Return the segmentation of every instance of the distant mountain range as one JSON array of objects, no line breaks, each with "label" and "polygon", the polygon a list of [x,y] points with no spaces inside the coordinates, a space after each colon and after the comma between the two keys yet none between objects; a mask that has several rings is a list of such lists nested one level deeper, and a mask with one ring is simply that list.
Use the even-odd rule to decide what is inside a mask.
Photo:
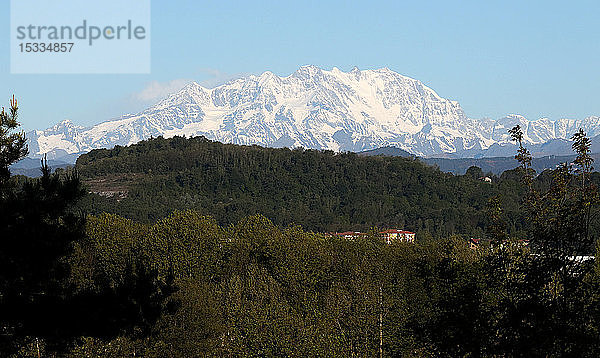
[{"label": "distant mountain range", "polygon": [[[329,71],[313,66],[303,66],[287,77],[280,77],[270,72],[238,79],[211,89],[192,83],[142,112],[88,127],[78,126],[67,120],[45,130],[27,132],[31,157],[39,158],[45,152],[49,158],[71,163],[78,155],[94,149],[128,145],[153,136],[171,137],[176,135],[195,136],[202,135],[210,139],[228,143],[253,144],[269,147],[298,147],[357,152],[384,147],[395,147],[420,157],[448,157],[452,158],[513,156],[515,149],[506,130],[518,124],[524,129],[524,138],[534,156],[571,154],[568,138],[581,126],[591,138],[600,134],[600,117],[592,116],[582,119],[564,119],[552,120],[545,118],[532,121],[518,115],[510,115],[497,120],[468,118],[457,101],[445,99],[419,81],[399,74],[388,69],[342,71],[336,68]],[[594,147],[600,147],[600,140],[594,137]]]},{"label": "distant mountain range", "polygon": [[[516,160],[514,156],[498,157],[466,158],[420,158],[418,159],[429,165],[436,166],[442,171],[462,175],[466,172],[469,167],[474,166],[481,168],[484,173],[491,173],[497,175],[501,175],[504,171],[516,168],[519,164]],[[537,157],[532,159],[532,167],[538,174],[546,169],[553,169],[563,163],[572,163],[576,155],[559,156],[551,155],[549,156]],[[388,156],[415,157],[415,156],[401,149],[392,147],[385,147],[359,153],[360,155],[373,156],[381,155]],[[600,153],[597,152],[592,154],[596,162],[600,162]]]},{"label": "distant mountain range", "polygon": [[[41,168],[41,159],[25,158],[24,159],[10,166],[10,170],[11,174],[16,175],[23,175],[29,177],[38,177],[42,175]],[[52,171],[61,168],[65,168],[73,165],[74,164],[61,161],[53,160],[48,160],[48,165]]]}]

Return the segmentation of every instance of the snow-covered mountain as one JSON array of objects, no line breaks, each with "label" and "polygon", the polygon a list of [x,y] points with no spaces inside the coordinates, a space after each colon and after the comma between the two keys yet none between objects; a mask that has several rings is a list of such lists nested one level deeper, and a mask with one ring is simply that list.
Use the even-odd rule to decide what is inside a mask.
[{"label": "snow-covered mountain", "polygon": [[387,146],[395,146],[420,156],[452,154],[459,157],[478,156],[506,151],[514,152],[506,130],[519,123],[524,130],[526,142],[540,148],[549,141],[556,141],[550,148],[563,148],[562,142],[581,126],[591,137],[600,134],[600,117],[589,117],[582,120],[562,119],[553,121],[546,118],[530,121],[521,116],[511,115],[497,120],[467,118],[458,102],[442,98],[418,80],[403,76],[388,69],[339,71],[336,67],[329,71],[313,66],[304,66],[289,76],[279,77],[270,72],[238,79],[211,89],[192,83],[139,114],[126,116],[85,128],[64,121],[44,131],[33,131],[28,134],[31,157],[38,157],[47,152],[52,159],[73,157],[96,148],[108,148],[118,145],[128,145],[153,136],[171,137],[177,135],[194,136],[203,135],[210,139],[237,144],[254,144],[273,147],[299,147],[345,151],[360,151]]}]

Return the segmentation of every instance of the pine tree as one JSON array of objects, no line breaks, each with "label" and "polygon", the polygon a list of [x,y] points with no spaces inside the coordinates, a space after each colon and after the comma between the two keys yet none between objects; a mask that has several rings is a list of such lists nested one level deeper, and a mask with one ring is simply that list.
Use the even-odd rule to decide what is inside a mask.
[{"label": "pine tree", "polygon": [[9,112],[6,112],[4,106],[0,112],[0,184],[4,190],[4,188],[10,176],[9,166],[27,155],[28,151],[24,132],[13,132],[19,125],[17,120],[18,114],[18,103],[14,96],[10,101],[10,107]]},{"label": "pine tree", "polygon": [[577,153],[577,155],[574,161],[575,165],[579,166],[582,182],[582,186],[585,186],[586,182],[586,177],[589,177],[589,175],[593,169],[592,165],[593,159],[590,154],[591,141],[586,135],[586,134],[581,127],[571,138],[574,141],[572,145],[573,150]]},{"label": "pine tree", "polygon": [[17,101],[12,97],[10,113],[2,112],[0,116],[2,122],[0,133],[0,185],[2,189],[2,196],[0,200],[0,328],[3,332],[1,345],[3,349],[9,350],[30,337],[56,338],[61,328],[62,317],[57,316],[67,292],[64,283],[69,270],[66,257],[70,251],[72,243],[83,236],[83,220],[69,210],[73,204],[85,194],[76,171],[68,171],[62,175],[52,174],[45,159],[41,162],[42,177],[38,179],[30,179],[19,185],[11,180],[9,166],[27,153],[24,133],[12,133],[18,127],[17,116],[18,109]]},{"label": "pine tree", "polygon": [[520,164],[523,171],[523,180],[531,190],[531,186],[533,179],[533,177],[530,170],[531,169],[532,157],[530,153],[523,145],[523,134],[522,130],[519,125],[517,125],[508,131],[513,141],[517,143],[519,147],[515,156],[515,158]]}]

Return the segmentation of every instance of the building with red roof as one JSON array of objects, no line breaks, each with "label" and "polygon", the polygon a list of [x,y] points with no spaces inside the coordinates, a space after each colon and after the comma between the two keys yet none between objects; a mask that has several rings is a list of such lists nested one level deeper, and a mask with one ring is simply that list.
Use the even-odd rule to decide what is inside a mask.
[{"label": "building with red roof", "polygon": [[415,233],[413,232],[401,230],[393,229],[389,229],[379,233],[382,238],[387,244],[391,244],[393,242],[414,242],[415,237]]}]

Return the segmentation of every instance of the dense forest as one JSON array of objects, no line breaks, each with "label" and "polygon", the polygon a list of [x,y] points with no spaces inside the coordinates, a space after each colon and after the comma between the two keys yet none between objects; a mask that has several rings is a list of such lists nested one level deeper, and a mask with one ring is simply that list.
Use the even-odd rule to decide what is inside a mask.
[{"label": "dense forest", "polygon": [[[100,356],[118,357],[128,355],[170,357],[223,356],[325,356],[382,356],[413,357],[445,356],[452,357],[477,355],[544,356],[547,352],[580,354],[591,357],[598,354],[598,274],[588,269],[577,279],[586,282],[570,292],[567,311],[560,310],[562,296],[556,295],[548,285],[553,280],[530,256],[527,249],[512,241],[502,249],[473,251],[461,239],[451,238],[414,244],[403,243],[387,245],[373,236],[353,241],[324,237],[306,232],[298,227],[279,229],[262,216],[251,216],[230,227],[219,227],[213,219],[191,211],[175,213],[151,226],[141,225],[111,214],[88,218],[87,237],[75,246],[71,283],[80,288],[110,285],[121,287],[131,281],[128,267],[139,265],[150,267],[163,279],[173,272],[178,290],[162,304],[176,308],[173,313],[163,313],[145,332],[138,328],[110,337],[80,339],[70,352],[70,356]],[[526,271],[539,275],[534,281],[525,275]]]},{"label": "dense forest", "polygon": [[[600,202],[588,139],[582,131],[573,136],[574,162],[536,176],[519,126],[509,132],[519,147],[516,158],[520,166],[487,183],[479,179],[485,174],[474,166],[463,176],[448,175],[412,159],[376,157],[364,158],[351,154],[224,145],[201,138],[152,139],[130,147],[95,151],[80,158],[75,169],[52,172],[44,160],[40,179],[11,176],[9,166],[26,155],[25,136],[17,131],[17,102],[13,98],[9,111],[0,113],[0,357],[279,357],[284,356],[361,357],[598,357],[600,352],[600,266],[594,258],[599,248],[596,228]],[[399,226],[423,232],[415,243],[397,242],[386,244],[377,234],[377,226]],[[349,226],[369,233],[351,241],[322,233]],[[472,248],[461,234],[480,232],[487,239]]]},{"label": "dense forest", "polygon": [[92,191],[103,195],[90,195],[81,202],[80,208],[88,213],[112,212],[140,222],[152,223],[175,210],[193,209],[213,217],[222,225],[234,224],[248,215],[263,214],[279,227],[298,223],[308,230],[321,232],[328,231],[367,230],[373,227],[396,227],[440,237],[456,234],[484,236],[486,224],[485,208],[490,197],[504,192],[503,200],[510,223],[511,234],[523,228],[523,219],[518,210],[518,198],[522,189],[517,174],[509,173],[500,177],[493,176],[492,184],[480,180],[485,174],[474,167],[465,175],[460,176],[444,173],[415,159],[396,157],[367,157],[354,154],[298,149],[277,149],[226,144],[210,141],[202,137],[188,138],[175,137],[170,139],[155,138],[127,147],[95,150],[78,158],[76,168]]}]

